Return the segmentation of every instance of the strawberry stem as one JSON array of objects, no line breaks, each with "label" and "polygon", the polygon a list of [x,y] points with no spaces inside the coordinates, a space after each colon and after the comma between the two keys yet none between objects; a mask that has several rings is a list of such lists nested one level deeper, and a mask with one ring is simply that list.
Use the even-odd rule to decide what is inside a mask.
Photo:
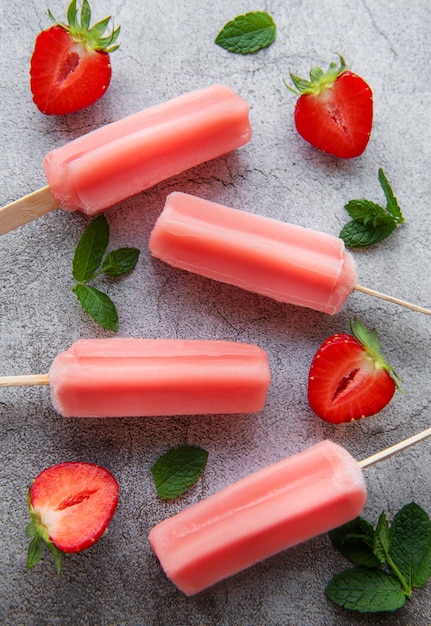
[{"label": "strawberry stem", "polygon": [[90,29],[91,15],[91,10],[88,0],[83,0],[79,20],[77,9],[76,0],[72,0],[67,10],[67,24],[57,21],[48,8],[48,14],[51,20],[57,25],[65,29],[70,35],[75,42],[82,43],[87,50],[97,50],[109,53],[117,49],[120,45],[115,43],[120,33],[120,25],[116,28],[112,27],[111,33],[105,37],[103,36],[111,19],[111,15],[94,24]]},{"label": "strawberry stem", "polygon": [[289,71],[290,77],[295,87],[294,89],[284,81],[285,86],[291,91],[297,95],[308,94],[318,95],[323,89],[333,84],[338,77],[348,69],[344,59],[339,53],[340,65],[336,62],[331,62],[327,71],[325,72],[319,67],[312,68],[309,74],[310,76],[310,80],[304,79],[295,75]]},{"label": "strawberry stem", "polygon": [[391,377],[394,381],[397,389],[400,389],[398,381],[402,381],[400,377],[394,369],[381,354],[380,347],[380,342],[375,329],[368,331],[359,321],[355,316],[354,318],[350,320],[350,326],[354,336],[364,348],[367,353],[374,362],[376,367],[385,370]]}]

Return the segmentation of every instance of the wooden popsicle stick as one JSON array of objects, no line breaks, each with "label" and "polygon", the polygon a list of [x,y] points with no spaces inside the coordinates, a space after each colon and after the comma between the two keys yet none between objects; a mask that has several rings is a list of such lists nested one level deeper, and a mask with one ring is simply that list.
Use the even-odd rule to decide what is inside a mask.
[{"label": "wooden popsicle stick", "polygon": [[386,459],[407,448],[412,446],[421,441],[431,436],[431,427],[390,447],[383,450],[365,459],[358,462],[359,466],[363,469]]},{"label": "wooden popsicle stick", "polygon": [[23,386],[49,385],[49,374],[39,374],[35,375],[28,375],[6,376],[0,376],[0,388],[4,387]]},{"label": "wooden popsicle stick", "polygon": [[0,235],[5,234],[18,227],[31,221],[57,208],[58,204],[55,200],[50,190],[50,186],[46,186],[13,202],[1,208],[0,209]]},{"label": "wooden popsicle stick", "polygon": [[379,292],[360,285],[355,285],[354,289],[381,299],[403,306],[412,310],[417,311],[423,313],[427,315],[431,315],[431,310],[408,302],[385,294]]}]

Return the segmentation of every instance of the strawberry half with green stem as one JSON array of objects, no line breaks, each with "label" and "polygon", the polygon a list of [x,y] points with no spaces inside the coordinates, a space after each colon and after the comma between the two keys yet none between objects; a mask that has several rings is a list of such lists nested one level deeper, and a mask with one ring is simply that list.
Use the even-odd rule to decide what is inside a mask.
[{"label": "strawberry half with green stem", "polygon": [[294,118],[296,127],[300,135],[308,142],[321,151],[346,159],[357,157],[363,153],[368,143],[371,132],[373,119],[373,96],[371,88],[361,77],[348,70],[344,58],[339,54],[340,66],[335,62],[331,63],[326,73],[319,67],[312,68],[309,81],[290,73],[295,89],[285,83],[287,88],[299,96],[295,107]]},{"label": "strawberry half with green stem", "polygon": [[33,538],[28,547],[27,568],[31,568],[42,558],[44,545],[52,552],[56,564],[58,573],[60,573],[63,554],[82,551],[96,542],[105,531],[116,509],[119,489],[117,481],[109,471],[102,467],[91,463],[66,462],[49,467],[41,472],[28,490],[27,500],[31,520],[26,528],[26,536]]},{"label": "strawberry half with green stem", "polygon": [[112,72],[109,54],[119,47],[115,44],[121,27],[113,28],[109,35],[103,36],[111,18],[107,17],[90,27],[91,12],[88,0],[83,0],[79,21],[76,5],[76,0],[72,0],[67,12],[67,24],[57,22],[49,10],[49,16],[55,25],[39,34],[36,40],[30,66],[30,85],[34,102],[41,112],[50,115],[59,115],[75,112],[91,105],[103,96],[109,86]]},{"label": "strawberry half with green stem", "polygon": [[375,330],[369,331],[355,318],[351,322],[352,334],[336,334],[330,337],[320,346],[311,363],[308,380],[308,398],[311,409],[321,418],[332,423],[348,422],[370,416],[379,412],[389,403],[398,387],[398,375],[380,353],[380,343]]}]

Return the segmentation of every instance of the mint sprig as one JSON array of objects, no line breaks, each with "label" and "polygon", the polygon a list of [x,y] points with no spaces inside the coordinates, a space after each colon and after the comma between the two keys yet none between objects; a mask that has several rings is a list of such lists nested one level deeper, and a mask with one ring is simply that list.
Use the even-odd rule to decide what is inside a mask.
[{"label": "mint sprig", "polygon": [[330,581],[326,589],[328,597],[342,607],[363,613],[370,613],[394,611],[403,606],[406,600],[412,598],[413,589],[423,587],[431,575],[431,521],[427,513],[416,503],[412,502],[401,509],[395,516],[390,526],[384,512],[380,516],[376,528],[360,517],[329,533],[333,546],[337,549],[356,566],[338,574]]},{"label": "mint sprig", "polygon": [[358,199],[349,201],[344,207],[353,219],[344,226],[340,232],[339,236],[349,248],[362,248],[379,242],[386,238],[394,231],[397,226],[405,221],[397,200],[382,168],[378,169],[378,178],[386,198],[386,206],[383,207],[374,202],[364,199]]},{"label": "mint sprig", "polygon": [[72,288],[83,309],[102,327],[117,333],[119,321],[115,304],[105,293],[87,284],[101,274],[111,277],[119,277],[133,270],[137,263],[140,252],[137,248],[120,248],[105,255],[109,242],[109,226],[105,217],[101,215],[90,223],[82,235],[75,251],[72,267],[72,274],[77,282]]},{"label": "mint sprig", "polygon": [[276,26],[273,19],[268,13],[259,11],[257,12],[250,12],[236,17],[227,23],[219,33],[215,39],[215,43],[228,51],[241,54],[250,54],[268,46],[275,40],[276,32]]},{"label": "mint sprig", "polygon": [[186,445],[171,449],[158,459],[151,469],[157,492],[159,497],[166,500],[175,498],[185,493],[198,480],[205,468],[208,456],[208,452],[199,447]]}]

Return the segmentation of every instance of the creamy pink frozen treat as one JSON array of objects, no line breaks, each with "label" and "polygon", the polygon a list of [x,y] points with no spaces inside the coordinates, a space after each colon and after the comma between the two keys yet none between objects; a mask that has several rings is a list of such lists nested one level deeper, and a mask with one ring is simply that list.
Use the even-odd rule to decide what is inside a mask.
[{"label": "creamy pink frozen treat", "polygon": [[168,101],[104,126],[51,151],[45,156],[43,164],[51,194],[61,208],[73,211],[79,210],[89,215],[94,215],[120,201],[199,164],[223,155],[250,141],[252,133],[249,120],[249,104],[228,87],[216,84],[200,90],[185,94]]},{"label": "creamy pink frozen treat", "polygon": [[331,314],[338,313],[356,284],[356,270],[353,258],[345,249],[344,242],[338,237],[220,205],[188,194],[173,192],[167,198],[165,206],[157,221],[150,238],[149,247],[152,255],[173,266],[264,295],[279,301],[311,308]]},{"label": "creamy pink frozen treat", "polygon": [[225,341],[160,339],[107,338],[109,339],[79,340],[55,358],[49,372],[49,382],[53,404],[56,411],[65,417],[96,417],[163,416],[205,414],[225,414],[256,412],[263,408],[270,381],[267,352],[255,345]]},{"label": "creamy pink frozen treat", "polygon": [[166,574],[179,589],[188,595],[193,595],[234,574],[274,554],[339,526],[357,517],[362,511],[366,501],[366,489],[361,468],[346,450],[329,441],[324,441],[304,451],[247,476],[224,489],[156,525],[149,533],[149,541]]}]

